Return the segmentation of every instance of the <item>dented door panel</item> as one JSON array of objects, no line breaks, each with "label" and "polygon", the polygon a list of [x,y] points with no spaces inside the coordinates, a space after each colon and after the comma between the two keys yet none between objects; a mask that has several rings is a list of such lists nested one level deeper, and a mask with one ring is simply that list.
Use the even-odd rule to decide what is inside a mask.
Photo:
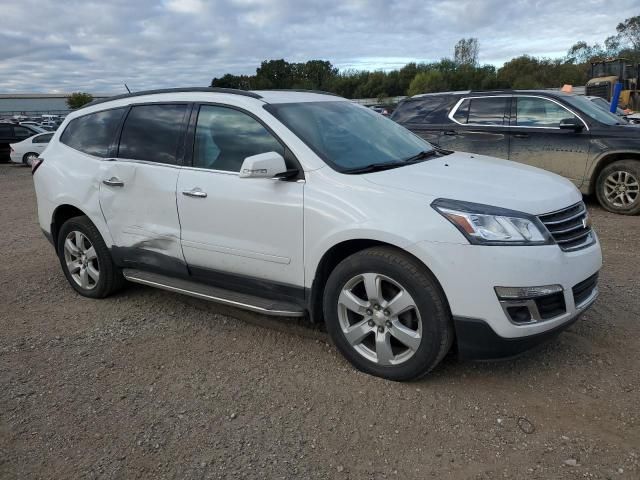
[{"label": "dented door panel", "polygon": [[116,262],[124,266],[146,267],[177,274],[188,274],[180,243],[180,226],[178,218],[176,202],[176,186],[179,169],[174,166],[118,159],[114,161],[103,162],[101,170],[100,195],[100,204],[104,217],[114,241],[112,252]]}]

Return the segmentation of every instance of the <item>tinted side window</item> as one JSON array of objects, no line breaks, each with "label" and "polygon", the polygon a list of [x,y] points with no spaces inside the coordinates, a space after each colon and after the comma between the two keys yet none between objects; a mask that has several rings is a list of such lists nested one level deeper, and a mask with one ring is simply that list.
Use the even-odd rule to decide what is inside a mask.
[{"label": "tinted side window", "polygon": [[118,157],[132,159],[144,160],[167,164],[176,164],[179,144],[182,137],[184,120],[187,105],[170,105],[142,105],[133,107],[125,120],[119,144]]},{"label": "tinted side window", "polygon": [[22,126],[14,126],[14,134],[17,139],[22,140],[23,140],[30,137],[36,134],[27,128]]},{"label": "tinted side window", "polygon": [[458,122],[463,124],[467,124],[469,110],[470,100],[466,99],[461,102],[459,106],[454,113],[453,118]]},{"label": "tinted side window", "polygon": [[0,137],[13,137],[13,126],[9,124],[4,124],[0,123]]},{"label": "tinted side window", "polygon": [[277,152],[284,156],[284,148],[272,134],[260,123],[249,115],[230,108],[206,105],[202,105],[198,117],[194,145],[193,166],[203,168],[228,171],[239,172],[243,161],[246,157],[262,153],[273,151]]},{"label": "tinted side window", "polygon": [[487,97],[485,98],[477,98],[471,99],[468,114],[468,123],[478,125],[503,125],[504,122],[506,109],[509,98],[507,97]]},{"label": "tinted side window", "polygon": [[559,126],[560,120],[568,118],[574,118],[575,116],[563,107],[547,99],[531,97],[517,97],[516,120],[516,125],[521,126],[554,128]]},{"label": "tinted side window", "polygon": [[400,104],[393,114],[391,118],[398,123],[402,124],[407,123],[411,123],[428,122],[428,118],[439,111],[439,107],[444,103],[447,97],[443,96],[430,96],[412,100],[408,100]]},{"label": "tinted side window", "polygon": [[109,155],[109,148],[112,142],[119,123],[126,109],[126,108],[113,109],[86,115],[73,120],[68,124],[59,140],[70,147],[88,154],[104,158]]},{"label": "tinted side window", "polygon": [[53,133],[47,133],[49,134],[44,134],[38,135],[33,138],[32,143],[49,143],[53,135]]}]

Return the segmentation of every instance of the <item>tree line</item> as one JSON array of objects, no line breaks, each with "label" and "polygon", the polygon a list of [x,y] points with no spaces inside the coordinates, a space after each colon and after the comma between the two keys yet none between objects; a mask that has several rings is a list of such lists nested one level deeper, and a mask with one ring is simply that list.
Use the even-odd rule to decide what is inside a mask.
[{"label": "tree line", "polygon": [[629,18],[618,24],[615,34],[610,36],[601,44],[590,45],[581,40],[570,48],[564,57],[552,59],[523,55],[509,60],[500,68],[490,65],[478,65],[479,44],[476,38],[461,39],[455,46],[453,58],[444,58],[437,62],[423,63],[409,63],[397,70],[379,71],[339,70],[326,60],[313,60],[297,63],[281,59],[263,61],[254,75],[236,75],[228,73],[219,78],[212,78],[211,87],[250,89],[306,89],[332,92],[347,98],[377,98],[381,100],[390,97],[451,90],[471,90],[504,88],[529,89],[559,87],[565,84],[584,85],[589,77],[591,62],[616,57],[623,57],[635,64],[640,63],[640,15]]}]

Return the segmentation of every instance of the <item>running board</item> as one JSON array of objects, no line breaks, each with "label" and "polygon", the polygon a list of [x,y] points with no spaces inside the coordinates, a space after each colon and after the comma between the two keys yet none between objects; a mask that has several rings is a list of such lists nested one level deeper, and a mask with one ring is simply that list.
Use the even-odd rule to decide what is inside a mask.
[{"label": "running board", "polygon": [[271,300],[264,298],[223,289],[187,280],[169,277],[164,275],[133,269],[123,269],[123,275],[128,281],[187,295],[198,298],[271,316],[301,317],[305,315],[305,311],[300,307],[292,303]]}]

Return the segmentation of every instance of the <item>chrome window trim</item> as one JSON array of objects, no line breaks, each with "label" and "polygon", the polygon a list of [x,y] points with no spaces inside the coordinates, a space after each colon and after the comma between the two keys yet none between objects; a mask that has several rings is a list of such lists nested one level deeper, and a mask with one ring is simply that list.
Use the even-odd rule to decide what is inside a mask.
[{"label": "chrome window trim", "polygon": [[150,165],[174,168],[178,169],[182,167],[181,165],[158,162],[146,160],[125,158],[117,157],[109,157],[105,158],[97,157],[92,157],[101,161],[114,163],[117,162],[128,163],[132,163],[146,165]]},{"label": "chrome window trim", "polygon": [[[559,130],[561,129],[558,127],[521,126],[508,124],[506,125],[498,125],[484,124],[468,123],[464,124],[457,121],[453,117],[464,100],[470,100],[484,98],[516,98],[520,97],[531,98],[538,98],[550,101],[558,105],[579,119],[583,124],[586,130],[589,131],[589,127],[582,117],[574,111],[556,100],[549,97],[537,95],[517,94],[511,95],[496,95],[474,96],[469,96],[461,97],[447,116],[452,122],[462,126],[487,127],[497,127],[539,129],[552,129]],[[509,120],[511,119],[511,115],[509,115]]]},{"label": "chrome window trim", "polygon": [[202,167],[184,166],[180,168],[187,170],[197,171],[208,172],[219,174],[230,175],[235,176],[239,176],[239,172],[228,171],[224,170],[206,168]]}]

